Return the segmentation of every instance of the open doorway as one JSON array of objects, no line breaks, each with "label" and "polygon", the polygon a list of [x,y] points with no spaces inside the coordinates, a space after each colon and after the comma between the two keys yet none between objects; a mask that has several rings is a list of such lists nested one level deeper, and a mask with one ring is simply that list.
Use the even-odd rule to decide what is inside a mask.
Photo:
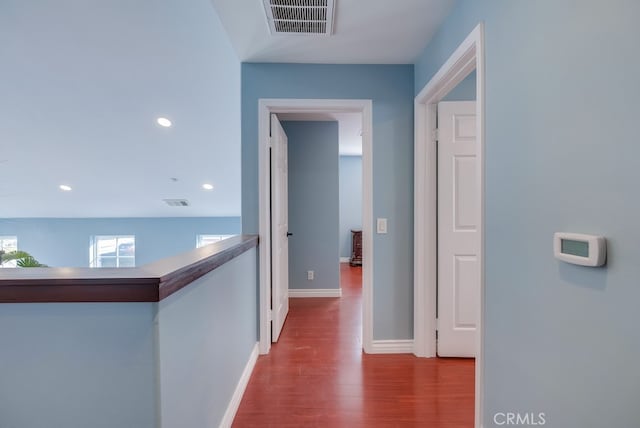
[{"label": "open doorway", "polygon": [[[271,208],[273,219],[279,218],[272,228],[272,342],[278,342],[289,310],[299,318],[299,308],[315,304],[311,302],[300,302],[299,298],[341,298],[344,291],[351,297],[359,296],[362,291],[362,113],[272,113],[271,134],[272,195]],[[358,314],[362,312],[360,300],[356,298]]]},{"label": "open doorway", "polygon": [[352,287],[356,282],[358,271],[362,265],[362,142],[361,119],[359,114],[345,114],[340,117],[339,178],[339,225],[339,244],[341,272],[348,272],[346,283]]},{"label": "open doorway", "polygon": [[344,296],[357,299],[361,295],[362,283],[362,268],[363,258],[362,235],[362,143],[361,120],[359,115],[348,114],[343,116],[340,126],[339,174],[340,224],[339,234],[340,238],[340,285]]},{"label": "open doorway", "polygon": [[348,287],[353,287],[356,276],[361,276],[362,260],[362,197],[363,191],[362,168],[362,113],[336,112],[332,113],[282,113],[276,114],[288,138],[289,220],[289,297],[340,297],[343,289],[342,282],[344,272]]},{"label": "open doorway", "polygon": [[[279,199],[278,186],[274,187],[276,193],[272,195],[270,180],[272,144],[271,135],[273,114],[286,118],[292,114],[302,114],[313,115],[354,113],[359,115],[362,141],[362,257],[362,341],[365,352],[371,352],[373,339],[372,328],[372,300],[373,270],[370,262],[373,253],[372,224],[372,153],[371,140],[372,118],[372,104],[370,100],[259,100],[259,138],[260,150],[259,155],[260,193],[260,232],[261,240],[260,263],[260,352],[264,354],[268,353],[271,345],[272,320],[275,315],[272,311],[272,287],[273,277],[272,266],[279,266],[278,251],[274,243],[277,243],[275,233],[281,220],[276,212],[270,209],[273,200]],[[307,278],[316,274],[305,272]],[[337,264],[340,257],[335,257],[333,263]]]},{"label": "open doorway", "polygon": [[[417,96],[415,100],[415,184],[414,315],[415,354],[426,358],[440,355],[439,344],[441,320],[447,317],[447,330],[470,333],[463,339],[471,343],[463,352],[475,357],[475,427],[481,426],[483,371],[484,263],[482,250],[484,246],[484,52],[484,27],[480,23],[469,35]],[[468,82],[475,80],[475,101],[465,107],[462,103],[442,103],[445,98],[470,75]],[[469,249],[454,242],[458,231],[473,243]],[[464,287],[470,300],[456,301]],[[441,135],[442,121],[447,121],[448,135]],[[460,210],[461,194],[466,192],[464,213]],[[440,294],[454,295],[454,301],[443,301]],[[443,249],[440,240],[448,240],[452,247]],[[442,305],[454,306],[444,315]],[[465,304],[464,315],[460,310],[459,302]],[[450,147],[442,148],[440,143],[450,143]],[[440,166],[448,168],[443,174]],[[459,192],[462,184],[465,192]],[[442,227],[443,222],[451,223]]]}]

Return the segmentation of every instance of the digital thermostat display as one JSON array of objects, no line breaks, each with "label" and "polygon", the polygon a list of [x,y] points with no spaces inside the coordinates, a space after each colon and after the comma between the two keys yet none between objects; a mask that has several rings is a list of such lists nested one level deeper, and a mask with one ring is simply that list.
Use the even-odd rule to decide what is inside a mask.
[{"label": "digital thermostat display", "polygon": [[558,259],[570,263],[585,266],[602,266],[606,260],[606,241],[604,237],[592,235],[559,232],[554,234],[554,256]]},{"label": "digital thermostat display", "polygon": [[567,239],[561,239],[561,253],[566,254],[582,257],[589,257],[589,246],[587,241],[582,241]]}]

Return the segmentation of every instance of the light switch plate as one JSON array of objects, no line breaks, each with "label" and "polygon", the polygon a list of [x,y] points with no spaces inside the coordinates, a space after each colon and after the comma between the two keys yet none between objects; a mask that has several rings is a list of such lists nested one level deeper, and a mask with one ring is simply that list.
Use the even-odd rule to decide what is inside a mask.
[{"label": "light switch plate", "polygon": [[387,234],[387,219],[385,218],[377,218],[377,233],[380,234]]}]

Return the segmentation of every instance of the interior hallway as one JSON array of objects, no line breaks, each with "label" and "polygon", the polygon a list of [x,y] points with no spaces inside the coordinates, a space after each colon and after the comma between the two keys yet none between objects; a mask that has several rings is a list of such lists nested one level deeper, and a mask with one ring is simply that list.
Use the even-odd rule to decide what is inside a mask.
[{"label": "interior hallway", "polygon": [[474,359],[420,359],[408,354],[396,355],[370,355],[362,353],[361,320],[362,268],[341,264],[342,298],[290,298],[290,311],[278,343],[273,345],[268,355],[259,357],[233,424],[234,427],[399,427],[468,428],[473,426],[474,404]]}]

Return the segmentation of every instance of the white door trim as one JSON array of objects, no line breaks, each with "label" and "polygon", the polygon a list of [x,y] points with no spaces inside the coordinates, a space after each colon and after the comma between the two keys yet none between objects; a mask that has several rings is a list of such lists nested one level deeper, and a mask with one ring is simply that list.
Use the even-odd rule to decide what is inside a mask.
[{"label": "white door trim", "polygon": [[436,169],[436,145],[433,131],[436,127],[437,103],[472,71],[476,70],[477,157],[478,161],[477,177],[478,195],[480,195],[480,207],[479,230],[481,251],[479,255],[480,273],[480,310],[479,310],[475,390],[475,427],[480,428],[482,419],[483,354],[484,332],[484,298],[485,294],[484,273],[484,170],[485,166],[484,157],[485,146],[484,123],[485,114],[484,93],[484,24],[479,23],[415,98],[415,119],[414,220],[414,354],[421,357],[436,357],[436,304],[437,282],[436,270],[437,262],[437,210],[436,187],[437,180]]},{"label": "white door trim", "polygon": [[259,315],[260,329],[259,346],[261,354],[267,354],[271,346],[270,312],[271,294],[270,282],[271,274],[271,219],[269,202],[270,184],[269,145],[270,113],[317,113],[358,112],[362,113],[363,185],[363,277],[363,347],[365,352],[373,353],[373,197],[372,136],[372,100],[292,99],[260,99],[258,107],[259,137],[258,145],[259,179],[259,234],[260,238],[259,265]]}]

